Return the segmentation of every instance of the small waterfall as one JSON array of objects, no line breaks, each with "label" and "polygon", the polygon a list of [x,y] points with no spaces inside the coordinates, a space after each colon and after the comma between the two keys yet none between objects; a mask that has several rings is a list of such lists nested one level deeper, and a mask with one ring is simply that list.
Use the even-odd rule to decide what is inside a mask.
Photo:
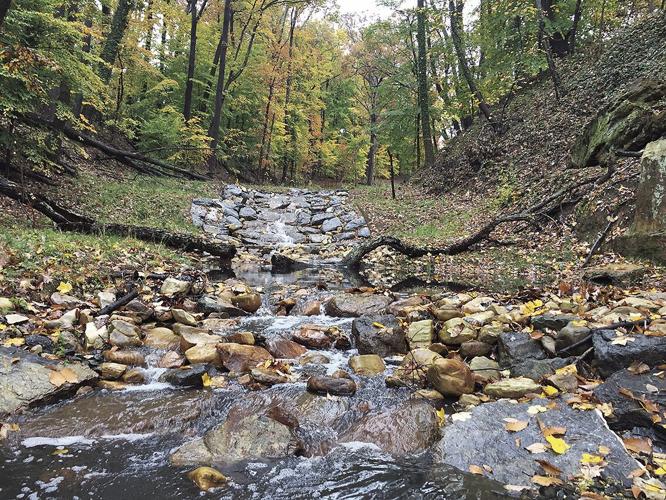
[{"label": "small waterfall", "polygon": [[267,228],[268,232],[276,237],[278,245],[283,246],[287,246],[292,245],[295,243],[293,238],[287,234],[286,230],[287,226],[282,220],[279,220],[270,225]]}]

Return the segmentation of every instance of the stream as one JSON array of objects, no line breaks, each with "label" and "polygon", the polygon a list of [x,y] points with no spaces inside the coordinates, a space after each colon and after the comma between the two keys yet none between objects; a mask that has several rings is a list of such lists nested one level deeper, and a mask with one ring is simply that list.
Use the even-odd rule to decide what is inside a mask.
[{"label": "stream", "polygon": [[[22,431],[0,447],[0,498],[194,498],[202,496],[216,498],[500,498],[506,496],[501,484],[434,462],[428,451],[396,457],[384,453],[376,445],[357,441],[331,444],[333,435],[357,416],[359,405],[369,405],[379,410],[408,402],[411,390],[386,388],[383,377],[353,377],[359,388],[354,396],[341,398],[310,395],[303,380],[253,392],[234,382],[224,389],[177,388],[157,380],[162,369],[149,366],[162,354],[143,346],[148,363],[146,383],[119,391],[96,390],[79,397],[25,412],[17,419]],[[308,396],[305,409],[324,403],[300,424],[299,433],[307,447],[302,455],[279,459],[241,461],[220,469],[230,480],[225,487],[203,493],[185,475],[190,468],[170,466],[169,455],[179,446],[224,421],[231,407],[250,412],[275,401],[303,401]],[[257,313],[242,319],[236,327],[237,331],[251,331],[257,338],[268,339],[293,330],[302,324],[334,325],[349,333],[352,318],[289,316],[276,318],[265,304]],[[237,272],[238,276],[253,287],[263,288],[265,302],[274,288],[293,283],[312,288],[324,280],[332,292],[350,285],[343,276],[332,277],[330,268],[304,270],[277,276],[256,269]],[[293,367],[296,372],[330,374],[339,368],[347,369],[347,361],[356,350],[316,351],[329,359],[327,363]]]}]

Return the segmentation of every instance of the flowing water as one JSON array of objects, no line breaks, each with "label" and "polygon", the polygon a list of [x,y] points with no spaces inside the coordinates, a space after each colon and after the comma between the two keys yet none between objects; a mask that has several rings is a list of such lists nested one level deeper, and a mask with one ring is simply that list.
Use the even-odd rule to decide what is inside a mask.
[{"label": "flowing water", "polygon": [[[410,390],[385,388],[383,377],[355,377],[360,389],[352,398],[328,398],[320,396],[307,397],[303,380],[253,392],[232,382],[228,388],[215,390],[181,389],[157,381],[161,369],[149,368],[146,384],[121,391],[96,390],[83,396],[26,412],[17,419],[22,431],[0,445],[0,498],[94,498],[98,499],[175,498],[361,498],[504,498],[506,492],[498,483],[436,463],[427,451],[414,456],[395,458],[383,452],[375,445],[362,442],[331,444],[336,431],[354,417],[361,403],[380,410],[408,401]],[[185,475],[189,469],[169,465],[169,455],[177,447],[223,421],[232,406],[248,412],[256,412],[276,401],[306,405],[314,414],[298,428],[307,450],[302,455],[278,460],[251,460],[220,468],[230,480],[226,487],[203,494]],[[351,327],[351,319],[325,317],[274,317],[266,305],[257,314],[241,320],[238,331],[251,331],[259,338],[283,335],[306,323],[337,326],[348,332]],[[263,287],[265,297],[276,287],[292,283],[313,288],[324,281],[330,290],[350,285],[345,277],[332,277],[329,269],[310,269],[278,277],[254,270],[236,273],[253,286]],[[309,373],[330,373],[346,366],[352,351],[322,351],[331,361],[322,365],[295,366],[293,370]],[[147,356],[149,365],[154,364],[160,353],[155,351]]]}]

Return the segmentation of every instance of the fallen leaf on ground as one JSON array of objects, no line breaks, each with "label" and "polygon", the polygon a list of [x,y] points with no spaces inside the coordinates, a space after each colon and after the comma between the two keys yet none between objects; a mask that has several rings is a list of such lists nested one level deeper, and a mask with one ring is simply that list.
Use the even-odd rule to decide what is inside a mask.
[{"label": "fallen leaf on ground", "polygon": [[545,444],[537,442],[525,447],[527,450],[534,454],[543,453],[545,453],[548,449]]},{"label": "fallen leaf on ground", "polygon": [[541,486],[547,486],[545,487],[556,485],[560,485],[564,482],[560,479],[555,477],[547,476],[536,475],[532,477],[532,482]]},{"label": "fallen leaf on ground", "polygon": [[69,293],[72,289],[72,285],[68,282],[63,282],[61,281],[57,288],[58,292],[62,293],[60,294],[65,294]]},{"label": "fallen leaf on ground", "polygon": [[623,442],[628,451],[632,451],[636,453],[641,453],[648,454],[652,453],[652,441],[646,438],[640,438],[630,437],[625,439],[624,437]]},{"label": "fallen leaf on ground", "polygon": [[553,451],[558,454],[565,454],[570,447],[563,439],[550,435],[548,436],[546,436],[546,439],[551,446]]},{"label": "fallen leaf on ground", "polygon": [[512,432],[517,432],[525,429],[529,425],[529,421],[524,421],[513,419],[508,419],[507,417],[505,425],[505,430]]},{"label": "fallen leaf on ground", "polygon": [[484,471],[485,472],[483,468],[477,465],[470,465],[468,470],[473,474],[482,475],[484,475]]}]

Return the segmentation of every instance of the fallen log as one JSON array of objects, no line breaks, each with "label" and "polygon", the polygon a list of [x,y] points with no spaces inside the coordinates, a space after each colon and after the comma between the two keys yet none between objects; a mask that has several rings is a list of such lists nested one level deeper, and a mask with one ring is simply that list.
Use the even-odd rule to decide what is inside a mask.
[{"label": "fallen log", "polygon": [[117,300],[101,309],[95,316],[100,316],[107,315],[119,308],[127,304],[139,295],[139,291],[135,288],[125,295]]},{"label": "fallen log", "polygon": [[59,229],[90,234],[111,234],[124,237],[132,237],[144,241],[165,245],[169,247],[185,251],[200,251],[229,260],[235,255],[236,249],[233,245],[213,242],[208,240],[184,233],[174,233],[155,228],[118,224],[107,224],[101,223],[92,218],[63,207],[42,195],[24,190],[17,184],[5,178],[0,175],[0,193],[8,197],[33,208],[52,220]]}]

